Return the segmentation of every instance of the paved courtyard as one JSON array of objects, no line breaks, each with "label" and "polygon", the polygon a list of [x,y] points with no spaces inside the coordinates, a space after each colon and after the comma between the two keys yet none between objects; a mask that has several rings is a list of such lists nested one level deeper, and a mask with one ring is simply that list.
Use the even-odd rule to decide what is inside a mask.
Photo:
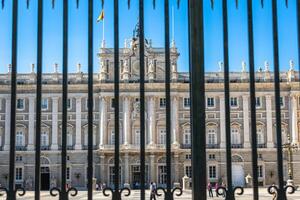
[{"label": "paved courtyard", "polygon": [[[252,190],[250,189],[245,189],[245,193],[241,196],[236,198],[238,200],[252,200]],[[70,197],[71,200],[86,200],[87,198],[87,192],[85,191],[79,191],[78,195],[75,197]],[[260,190],[260,199],[263,200],[270,200],[273,198],[266,191],[266,189],[262,188]],[[137,200],[140,198],[140,194],[138,190],[134,190],[130,196],[131,197],[125,197],[122,199],[127,200]],[[102,193],[103,192],[95,191],[94,194],[94,199],[97,200],[109,200],[112,198],[110,197],[104,197]],[[175,199],[182,200],[187,200],[191,199],[191,191],[185,191],[181,197],[175,197]],[[19,199],[26,200],[30,200],[34,199],[34,192],[28,191],[25,196],[17,198]],[[49,193],[47,192],[42,192],[41,194],[42,200],[56,200],[59,198],[55,197],[50,197]],[[300,191],[298,190],[295,194],[291,195],[288,196],[288,200],[300,200]],[[215,197],[213,198],[209,198],[207,199],[216,200],[221,200],[225,198],[219,198]],[[149,191],[146,191],[146,199],[149,199]],[[156,199],[162,200],[163,198],[164,197],[159,197]],[[3,196],[1,197],[0,198],[1,200],[6,198]]]}]

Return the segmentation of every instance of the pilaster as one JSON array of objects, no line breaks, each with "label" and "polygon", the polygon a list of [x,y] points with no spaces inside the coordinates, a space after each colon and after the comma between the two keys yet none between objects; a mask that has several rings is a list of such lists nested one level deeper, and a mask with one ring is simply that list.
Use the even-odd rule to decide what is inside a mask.
[{"label": "pilaster", "polygon": [[75,145],[75,150],[80,150],[82,149],[81,138],[81,109],[82,103],[81,105],[82,100],[81,102],[81,97],[76,97],[76,128]]},{"label": "pilaster", "polygon": [[59,97],[52,97],[52,139],[51,150],[58,150],[58,101]]},{"label": "pilaster", "polygon": [[27,149],[30,150],[34,150],[34,132],[35,134],[34,126],[35,128],[34,124],[35,122],[34,118],[35,114],[34,116],[35,108],[34,110],[35,101],[35,97],[31,96],[27,99],[29,99],[29,119],[28,117],[29,124],[28,129],[29,127],[28,134],[28,144]]}]

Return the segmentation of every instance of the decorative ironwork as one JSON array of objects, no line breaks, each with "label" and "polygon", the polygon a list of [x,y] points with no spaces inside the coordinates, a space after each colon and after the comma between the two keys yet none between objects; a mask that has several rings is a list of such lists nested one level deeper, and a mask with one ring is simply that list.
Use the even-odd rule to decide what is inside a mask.
[{"label": "decorative ironwork", "polygon": [[[158,187],[155,191],[156,195],[158,196],[162,196],[162,194],[158,192],[160,191],[164,193],[165,197],[166,200],[173,200],[174,198],[174,193],[177,196],[181,196],[183,192],[182,189],[183,188],[176,187],[171,190],[171,193],[168,193],[166,188],[160,187]],[[178,193],[175,192],[177,191]]]},{"label": "decorative ironwork", "polygon": [[[267,190],[269,194],[273,195],[273,200],[280,200],[279,195],[281,193],[279,188],[275,185],[270,185],[272,186],[269,186]],[[296,189],[295,187],[291,185],[286,185],[288,186],[285,186],[282,192],[283,194],[284,192],[284,196],[283,200],[287,200],[287,196],[285,195],[290,194],[291,194],[295,193]]]},{"label": "decorative ironwork", "polygon": [[58,187],[54,187],[50,189],[50,195],[54,197],[56,197],[58,195],[60,200],[64,200],[68,199],[69,195],[71,195],[73,197],[77,196],[78,192],[76,188],[72,187],[67,189],[68,190],[63,191],[59,188]]},{"label": "decorative ironwork", "polygon": [[[13,191],[14,195],[14,197],[15,199],[17,195],[20,196],[20,197],[25,195],[26,193],[25,189],[23,187],[19,187],[17,188]],[[10,200],[9,195],[9,190],[7,188],[1,187],[0,188],[0,193],[1,191],[4,192],[6,195],[6,199],[9,200]],[[3,193],[0,194],[4,195]]]},{"label": "decorative ironwork", "polygon": [[[107,197],[109,197],[111,193],[112,197],[112,200],[120,200],[121,198],[122,193],[127,191],[127,194],[123,194],[126,196],[130,196],[131,192],[132,191],[128,188],[123,188],[119,190],[113,190],[112,188],[108,187],[107,187],[103,189],[103,195]],[[110,193],[106,193],[109,191]]]},{"label": "decorative ironwork", "polygon": [[244,191],[243,187],[237,186],[239,187],[235,187],[232,189],[232,193],[225,187],[221,186],[216,189],[217,194],[221,196],[225,196],[226,198],[224,199],[229,200],[235,200],[235,194],[239,195],[243,195]]}]

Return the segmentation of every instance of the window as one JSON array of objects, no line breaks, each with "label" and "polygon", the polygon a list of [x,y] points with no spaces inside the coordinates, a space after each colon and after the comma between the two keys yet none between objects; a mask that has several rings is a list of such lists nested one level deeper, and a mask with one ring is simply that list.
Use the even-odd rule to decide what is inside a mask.
[{"label": "window", "polygon": [[280,106],[283,107],[284,107],[284,103],[285,99],[284,97],[280,97]]},{"label": "window", "polygon": [[263,128],[262,127],[258,127],[257,130],[257,144],[262,145],[260,144],[264,144],[264,135]]},{"label": "window", "polygon": [[25,100],[23,99],[17,99],[17,109],[20,110],[24,110],[25,108]]},{"label": "window", "polygon": [[160,98],[160,108],[165,108],[166,106],[166,98]]},{"label": "window", "polygon": [[19,167],[16,167],[16,171],[15,180],[18,181],[23,181],[23,168]]},{"label": "window", "polygon": [[116,144],[115,143],[115,131],[113,130],[111,130],[110,143],[112,145]]},{"label": "window", "polygon": [[22,146],[26,146],[25,145],[24,135],[22,131],[17,131],[16,134],[16,146],[20,146],[18,147]]},{"label": "window", "polygon": [[258,165],[258,178],[263,178],[264,174],[263,170],[263,166],[262,165]]},{"label": "window", "polygon": [[231,143],[234,144],[240,144],[241,143],[240,138],[240,136],[239,129],[234,127],[234,128],[231,129]]},{"label": "window", "polygon": [[185,175],[189,177],[190,179],[192,176],[192,167],[190,166],[185,166]]},{"label": "window", "polygon": [[111,100],[111,109],[114,109],[115,107],[115,99],[113,97]]},{"label": "window", "polygon": [[216,166],[209,166],[209,177],[210,179],[214,179],[217,178],[216,175]]},{"label": "window", "polygon": [[[88,146],[88,134],[89,136],[88,132],[88,128],[85,128],[84,141],[84,145],[87,146]],[[95,147],[96,143],[96,132],[94,131],[96,131],[94,127],[93,132],[93,144]]]},{"label": "window", "polygon": [[261,97],[256,97],[256,107],[261,107]]},{"label": "window", "polygon": [[23,160],[21,155],[16,155],[16,160],[15,158],[16,162],[19,162]]},{"label": "window", "polygon": [[138,145],[140,144],[140,130],[135,130],[135,137],[134,141],[135,139],[135,144]]},{"label": "window", "polygon": [[41,102],[41,106],[42,110],[47,110],[48,108],[48,99],[47,98],[43,98]]},{"label": "window", "polygon": [[190,106],[190,98],[184,98],[184,108],[189,108]]},{"label": "window", "polygon": [[66,180],[69,181],[71,180],[71,171],[70,167],[67,167],[66,172]]},{"label": "window", "polygon": [[165,129],[161,129],[159,132],[159,144],[166,144],[166,130]]},{"label": "window", "polygon": [[41,133],[41,146],[44,147],[49,145],[49,142],[48,133],[44,131]]},{"label": "window", "polygon": [[214,99],[213,97],[208,97],[207,100],[207,107],[214,107],[215,106]]},{"label": "window", "polygon": [[190,145],[191,143],[191,136],[190,129],[184,129],[184,139],[183,143],[187,145]]},{"label": "window", "polygon": [[231,107],[238,107],[238,98],[236,97],[231,97],[230,99],[230,103]]},{"label": "window", "polygon": [[72,109],[72,99],[70,98],[68,98],[67,103],[67,109],[70,109],[68,110]]},{"label": "window", "polygon": [[215,129],[210,128],[206,131],[208,132],[207,140],[207,144],[212,145],[217,143],[216,138],[216,133]]},{"label": "window", "polygon": [[69,129],[67,132],[67,146],[73,146],[72,135],[72,133]]},{"label": "window", "polygon": [[[114,179],[115,175],[114,170],[115,172],[114,167],[115,166],[109,166],[109,184],[112,185],[114,184]],[[119,179],[121,182],[122,178],[122,169],[120,165],[119,170]]]},{"label": "window", "polygon": [[158,177],[159,175],[158,179],[158,183],[161,184],[166,184],[167,176],[167,169],[165,165],[160,165],[162,166],[158,166]]},{"label": "window", "polygon": [[185,158],[186,156],[186,160],[191,160],[191,154],[186,154]]},{"label": "window", "polygon": [[215,158],[215,154],[209,154],[209,160],[214,160]]}]

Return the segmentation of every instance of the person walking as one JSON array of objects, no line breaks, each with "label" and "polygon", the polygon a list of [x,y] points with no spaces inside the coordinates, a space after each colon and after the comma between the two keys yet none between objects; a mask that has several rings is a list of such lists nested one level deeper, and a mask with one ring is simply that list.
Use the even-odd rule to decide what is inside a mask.
[{"label": "person walking", "polygon": [[219,186],[218,181],[215,185],[215,189],[216,197],[220,196],[218,194],[218,190]]},{"label": "person walking", "polygon": [[156,200],[156,187],[155,183],[151,182],[150,185],[150,200]]},{"label": "person walking", "polygon": [[209,181],[207,188],[209,193],[209,197],[213,197],[213,195],[212,186],[210,182]]}]

